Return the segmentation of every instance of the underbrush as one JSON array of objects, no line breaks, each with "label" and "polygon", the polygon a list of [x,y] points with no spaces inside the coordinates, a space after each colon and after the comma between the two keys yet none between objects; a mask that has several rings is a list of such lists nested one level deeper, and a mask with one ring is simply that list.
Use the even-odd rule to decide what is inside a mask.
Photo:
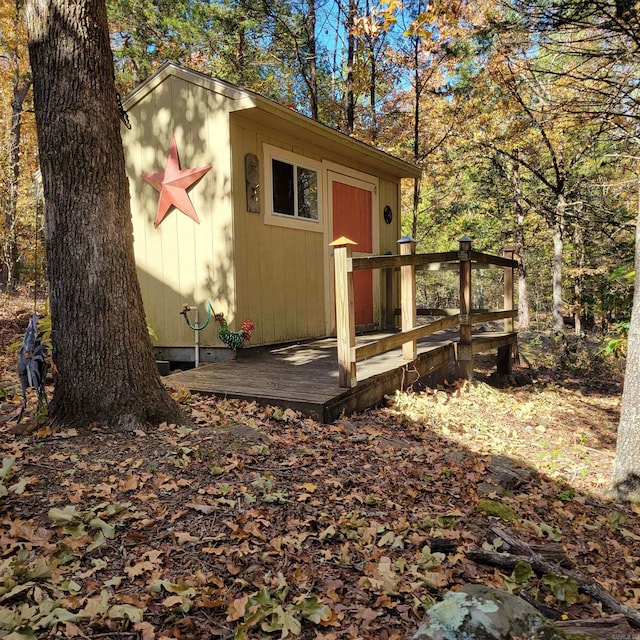
[{"label": "underbrush", "polygon": [[622,379],[626,362],[624,355],[627,351],[620,346],[616,350],[607,349],[613,340],[618,340],[618,334],[605,334],[589,333],[579,336],[572,334],[554,334],[550,332],[535,332],[527,331],[519,333],[519,353],[523,366],[533,369],[555,370],[559,375],[568,374],[589,378],[596,378],[613,381]]}]

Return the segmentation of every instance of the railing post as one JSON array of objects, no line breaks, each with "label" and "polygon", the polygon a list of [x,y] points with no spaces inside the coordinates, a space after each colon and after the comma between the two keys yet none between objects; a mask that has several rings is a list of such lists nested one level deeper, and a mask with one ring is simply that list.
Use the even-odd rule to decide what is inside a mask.
[{"label": "railing post", "polygon": [[[394,284],[395,276],[394,268],[385,268],[385,309],[386,307],[385,322],[386,327],[389,331],[395,329],[396,324],[395,319],[395,288]],[[391,250],[384,255],[392,255]]]},{"label": "railing post", "polygon": [[[511,344],[507,344],[498,348],[497,357],[497,373],[500,375],[506,375],[510,374],[512,370],[513,348]],[[513,268],[504,266],[504,310],[513,310],[514,287]],[[507,333],[512,333],[514,329],[513,318],[508,318],[504,320],[504,331]],[[514,249],[506,246],[503,250],[503,257],[509,259],[513,259],[514,255]]]},{"label": "railing post", "polygon": [[[417,323],[416,302],[416,286],[415,265],[401,266],[401,329],[403,332],[415,328]],[[398,241],[401,255],[411,255],[415,254],[416,242],[413,238],[406,236]],[[417,357],[417,341],[413,340],[403,344],[402,351],[403,359],[408,360],[415,360]]]},{"label": "railing post", "polygon": [[[514,287],[513,267],[504,267],[504,310],[513,310]],[[514,329],[514,325],[513,318],[504,319],[504,331],[511,333]],[[503,250],[503,257],[513,260],[514,256],[514,249],[511,247],[505,247]]]},{"label": "railing post", "polygon": [[334,249],[335,295],[336,326],[338,357],[338,368],[339,386],[348,388],[356,386],[357,382],[356,373],[356,364],[352,356],[355,345],[355,318],[353,273],[351,264],[352,246],[357,244],[344,236],[330,243]]},{"label": "railing post", "polygon": [[459,253],[460,311],[460,335],[458,349],[458,368],[460,377],[464,379],[472,379],[473,375],[473,354],[471,341],[472,335],[472,325],[470,321],[471,305],[472,301],[471,296],[471,283],[472,273],[470,253],[472,242],[471,238],[464,236],[459,241],[460,248]]}]

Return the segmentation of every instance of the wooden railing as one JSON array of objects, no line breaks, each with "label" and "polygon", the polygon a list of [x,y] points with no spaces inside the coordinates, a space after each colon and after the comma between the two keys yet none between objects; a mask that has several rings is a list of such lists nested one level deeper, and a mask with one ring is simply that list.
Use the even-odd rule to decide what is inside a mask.
[{"label": "wooden railing", "polygon": [[[400,254],[354,258],[351,251],[355,243],[343,237],[330,244],[334,250],[336,313],[336,329],[338,348],[339,380],[340,387],[354,387],[357,383],[356,367],[357,363],[401,346],[404,360],[415,360],[417,356],[417,341],[434,333],[459,326],[458,360],[460,376],[471,377],[473,368],[472,328],[474,324],[503,320],[505,333],[513,333],[513,318],[518,315],[513,305],[513,270],[519,265],[513,258],[513,250],[507,247],[500,257],[472,250],[470,238],[462,237],[458,251],[423,254],[415,254],[416,241],[408,237],[399,240]],[[401,332],[356,347],[353,272],[367,269],[386,269],[386,289],[387,321],[395,316],[395,305],[393,289],[393,272],[400,269],[400,302]],[[432,309],[430,315],[445,316],[428,324],[418,326],[416,303],[416,270],[446,268],[447,264],[458,268],[460,276],[460,308],[456,310]],[[495,311],[475,310],[471,308],[472,263],[502,267],[504,271],[504,308]]]}]

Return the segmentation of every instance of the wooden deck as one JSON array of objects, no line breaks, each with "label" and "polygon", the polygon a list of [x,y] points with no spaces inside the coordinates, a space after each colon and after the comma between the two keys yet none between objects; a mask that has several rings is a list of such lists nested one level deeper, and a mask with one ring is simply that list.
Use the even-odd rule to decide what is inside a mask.
[{"label": "wooden deck", "polygon": [[[236,359],[221,363],[206,364],[198,368],[175,373],[165,377],[166,385],[187,387],[190,391],[255,401],[260,403],[292,408],[318,421],[329,423],[339,418],[343,413],[347,415],[381,403],[386,395],[410,386],[426,376],[445,372],[448,367],[456,362],[456,347],[457,331],[446,331],[418,341],[418,359],[408,362],[403,360],[400,348],[378,355],[358,364],[357,371],[358,384],[352,388],[341,388],[338,383],[338,365],[336,339],[330,338],[281,346],[238,350]],[[477,353],[516,343],[517,333],[492,333],[473,336],[473,352]],[[390,333],[376,333],[357,337],[357,346]]]}]

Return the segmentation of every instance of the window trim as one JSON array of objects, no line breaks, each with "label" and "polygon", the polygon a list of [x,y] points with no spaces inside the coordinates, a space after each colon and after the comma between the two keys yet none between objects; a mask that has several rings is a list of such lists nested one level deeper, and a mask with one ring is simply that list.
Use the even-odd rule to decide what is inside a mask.
[{"label": "window trim", "polygon": [[[325,200],[324,193],[324,169],[322,163],[275,146],[263,144],[264,159],[265,209],[264,223],[271,225],[299,229],[320,233],[324,233],[324,204]],[[286,214],[278,213],[273,210],[273,186],[272,163],[274,159],[294,166],[315,171],[317,176],[317,197],[318,219],[299,217],[296,212],[293,216]],[[297,192],[293,199],[297,203]]]}]

